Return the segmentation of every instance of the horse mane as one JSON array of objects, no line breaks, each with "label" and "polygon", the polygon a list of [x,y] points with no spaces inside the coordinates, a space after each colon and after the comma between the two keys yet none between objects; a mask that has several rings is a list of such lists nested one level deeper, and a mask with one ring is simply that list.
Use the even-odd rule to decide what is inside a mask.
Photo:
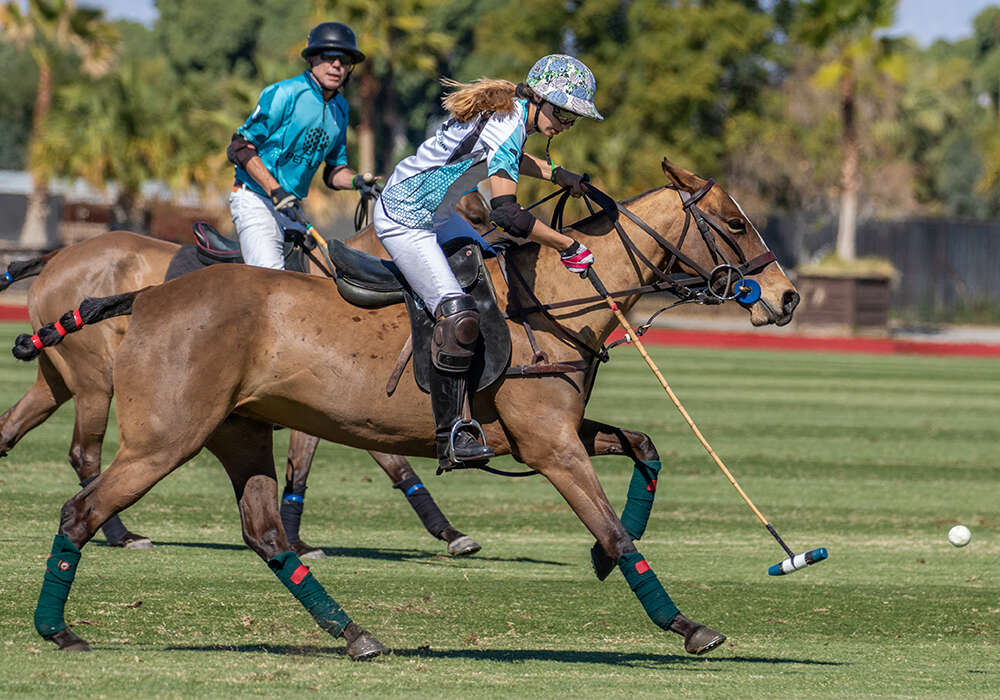
[{"label": "horse mane", "polygon": [[469,83],[462,83],[449,78],[441,78],[441,84],[454,90],[442,98],[442,106],[459,122],[467,122],[485,111],[503,115],[514,111],[516,85],[510,81],[483,77]]}]

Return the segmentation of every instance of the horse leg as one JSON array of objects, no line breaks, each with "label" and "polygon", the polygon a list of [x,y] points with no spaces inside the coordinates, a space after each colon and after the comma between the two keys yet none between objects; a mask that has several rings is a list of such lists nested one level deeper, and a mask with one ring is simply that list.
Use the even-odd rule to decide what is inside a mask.
[{"label": "horse leg", "polygon": [[613,511],[578,435],[569,429],[560,432],[553,426],[546,426],[544,435],[527,427],[528,432],[517,439],[519,432],[504,416],[506,426],[514,435],[525,463],[543,473],[561,494],[584,524],[594,535],[607,556],[616,562],[630,588],[639,600],[652,622],[661,628],[683,635],[685,650],[693,654],[707,653],[725,641],[725,636],[705,626],[693,622],[682,615],[647,562],[637,550],[631,537]]},{"label": "horse leg", "polygon": [[281,500],[280,517],[286,534],[293,551],[302,558],[317,559],[327,558],[323,549],[310,546],[300,538],[299,531],[304,505],[307,478],[320,439],[300,431],[292,430],[290,435],[286,471],[286,482]]},{"label": "horse leg", "polygon": [[458,556],[470,555],[480,551],[481,547],[475,540],[455,529],[440,509],[427,489],[415,472],[407,459],[399,455],[370,451],[369,453],[390,478],[394,488],[402,492],[428,532],[434,537],[447,542],[449,555]]},{"label": "horse leg", "polygon": [[222,462],[232,482],[240,511],[244,542],[264,560],[279,579],[314,618],[318,625],[334,637],[344,637],[347,642],[347,652],[353,660],[368,660],[388,651],[377,639],[351,620],[339,605],[334,601],[292,550],[284,531],[276,504],[277,484],[272,453],[272,424],[231,415],[211,436],[206,445]]},{"label": "horse leg", "polygon": [[[634,470],[628,491],[626,504],[620,519],[632,540],[640,540],[646,528],[655,496],[658,474],[661,467],[658,453],[649,435],[585,419],[582,424],[579,432],[581,440],[590,456],[626,455],[634,461]],[[599,543],[595,543],[590,553],[595,573],[599,580],[605,580],[614,568],[615,562],[607,556]]]},{"label": "horse leg", "polygon": [[38,359],[39,366],[35,382],[25,395],[0,416],[0,457],[4,456],[32,429],[43,422],[72,396],[64,381],[44,352]]},{"label": "horse leg", "polygon": [[[79,479],[80,486],[84,488],[99,476],[102,446],[106,430],[110,407],[111,391],[96,391],[79,392],[74,396],[75,412],[74,432],[69,454],[69,460]],[[129,531],[116,513],[110,517],[101,527],[109,546],[146,550],[154,548],[150,538]]]},{"label": "horse leg", "polygon": [[194,436],[192,443],[176,443],[164,446],[167,441],[155,440],[156,436],[142,435],[146,440],[139,439],[137,448],[123,443],[107,470],[64,504],[61,511],[59,532],[54,539],[34,617],[35,630],[45,639],[53,642],[62,650],[89,650],[88,644],[70,630],[65,620],[64,610],[81,556],[81,549],[110,517],[129,507],[164,477],[196,453],[204,435]]}]

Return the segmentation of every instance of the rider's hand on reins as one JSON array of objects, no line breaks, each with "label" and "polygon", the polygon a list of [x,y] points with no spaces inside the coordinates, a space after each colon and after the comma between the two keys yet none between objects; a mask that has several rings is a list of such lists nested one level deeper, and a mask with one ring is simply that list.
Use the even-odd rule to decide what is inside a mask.
[{"label": "rider's hand on reins", "polygon": [[279,186],[270,191],[269,195],[276,211],[280,212],[296,223],[299,223],[305,226],[309,225],[301,209],[301,201],[294,195],[288,192]]},{"label": "rider's hand on reins", "polygon": [[361,174],[356,174],[352,179],[351,183],[353,188],[359,191],[363,198],[376,198],[382,191],[384,184],[374,175],[368,172]]},{"label": "rider's hand on reins", "polygon": [[552,171],[552,182],[562,188],[568,189],[572,197],[580,197],[586,192],[585,183],[589,181],[589,175],[585,174],[578,174],[567,170],[559,166],[555,166]]},{"label": "rider's hand on reins", "polygon": [[594,258],[593,254],[587,247],[574,240],[573,244],[560,252],[560,258],[563,265],[570,271],[585,276],[589,268],[594,262]]}]

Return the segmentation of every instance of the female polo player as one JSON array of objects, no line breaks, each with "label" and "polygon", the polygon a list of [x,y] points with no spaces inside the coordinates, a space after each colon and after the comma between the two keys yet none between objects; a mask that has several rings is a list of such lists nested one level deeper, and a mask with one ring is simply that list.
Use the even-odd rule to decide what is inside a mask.
[{"label": "female polo player", "polygon": [[380,240],[436,322],[433,335],[431,393],[436,430],[437,454],[443,468],[464,464],[482,465],[495,453],[476,438],[480,434],[461,420],[468,372],[479,333],[479,316],[472,297],[463,293],[438,242],[437,233],[459,224],[454,209],[460,197],[488,177],[493,192],[491,221],[514,237],[522,237],[558,251],[564,264],[571,272],[582,273],[594,262],[592,253],[578,242],[542,223],[516,202],[518,174],[550,180],[579,196],[583,191],[583,177],[523,152],[526,136],[537,131],[551,138],[570,128],[581,115],[602,121],[593,101],[597,81],[586,65],[569,55],[553,54],[536,61],[523,84],[484,78],[468,84],[445,81],[446,85],[457,88],[442,100],[451,117],[409,157],[398,164],[388,180],[373,219]]}]

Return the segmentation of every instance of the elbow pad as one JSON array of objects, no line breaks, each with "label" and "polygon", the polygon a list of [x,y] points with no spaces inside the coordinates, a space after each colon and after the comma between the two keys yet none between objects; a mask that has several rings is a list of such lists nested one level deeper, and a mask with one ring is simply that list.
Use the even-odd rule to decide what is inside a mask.
[{"label": "elbow pad", "polygon": [[254,157],[258,155],[255,146],[240,134],[234,133],[230,144],[227,149],[227,157],[229,161],[241,168],[246,169],[247,163]]},{"label": "elbow pad", "polygon": [[492,198],[490,203],[491,207],[490,221],[514,237],[523,238],[527,237],[534,225],[536,218],[529,212],[520,207],[514,195],[504,195]]}]

